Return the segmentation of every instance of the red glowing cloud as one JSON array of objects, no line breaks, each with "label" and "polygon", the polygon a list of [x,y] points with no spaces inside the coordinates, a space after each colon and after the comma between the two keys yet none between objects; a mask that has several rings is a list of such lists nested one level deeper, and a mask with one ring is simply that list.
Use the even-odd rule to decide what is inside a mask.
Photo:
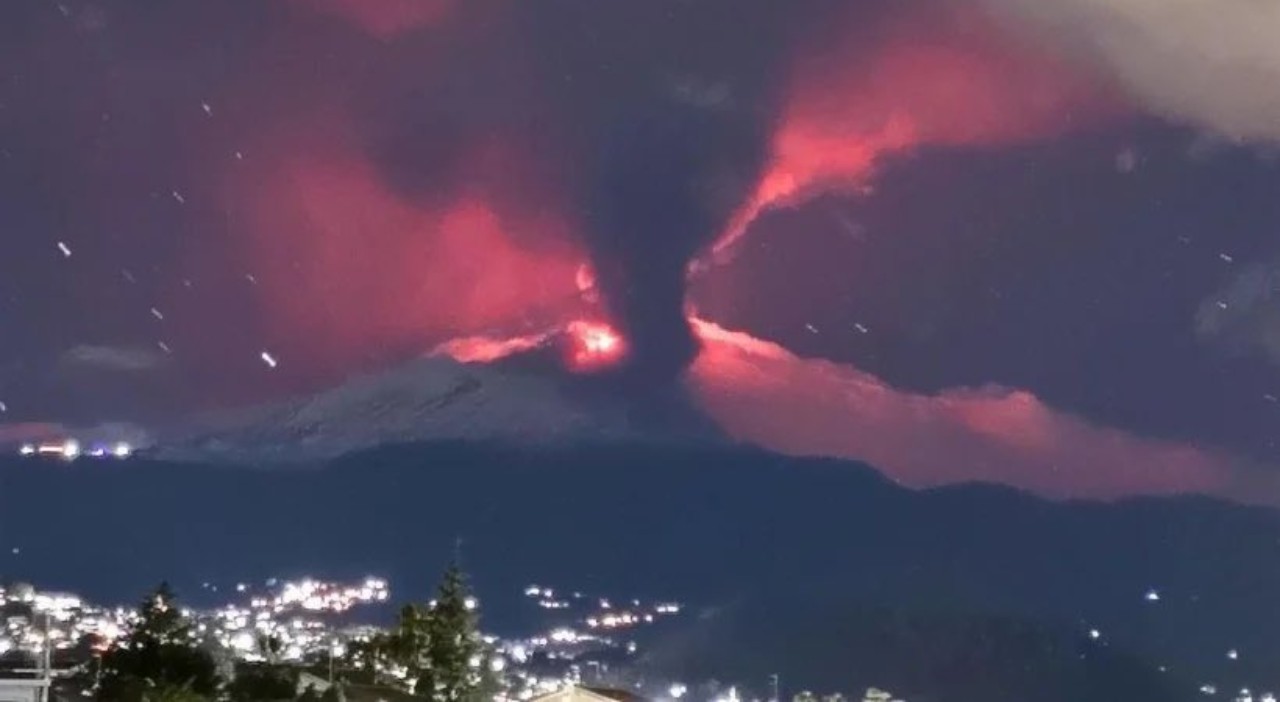
[{"label": "red glowing cloud", "polygon": [[778,345],[695,320],[704,348],[687,376],[695,401],[731,435],[787,454],[843,457],[867,461],[900,483],[913,487],[980,481],[1010,484],[1053,498],[1108,498],[1138,494],[1208,493],[1251,502],[1277,503],[1280,497],[1275,485],[1251,481],[1248,468],[1225,456],[1174,443],[1139,438],[1053,410],[1028,392],[998,388],[950,390],[931,397],[900,391],[853,367],[796,357]]},{"label": "red glowing cloud", "polygon": [[567,226],[544,207],[533,211],[491,199],[483,187],[464,189],[439,203],[417,204],[392,191],[372,165],[359,153],[342,147],[341,133],[323,129],[320,137],[285,140],[277,144],[281,150],[260,179],[236,179],[232,184],[236,201],[248,203],[247,212],[236,232],[243,269],[255,271],[269,344],[305,344],[308,358],[318,359],[321,367],[341,368],[375,349],[416,347],[423,349],[446,338],[543,324],[579,297],[574,279],[583,256],[572,250]]},{"label": "red glowing cloud", "polygon": [[308,10],[336,16],[351,22],[370,34],[384,38],[422,27],[433,25],[446,18],[455,5],[455,0],[294,0],[295,4]]},{"label": "red glowing cloud", "polygon": [[536,350],[543,347],[558,348],[566,370],[578,373],[595,373],[615,368],[627,357],[628,349],[626,341],[612,326],[603,322],[578,319],[552,330],[522,336],[508,337],[481,335],[461,337],[441,344],[432,351],[432,355],[448,356],[462,363],[487,363],[501,360],[517,354]]},{"label": "red glowing cloud", "polygon": [[503,337],[488,335],[467,336],[450,340],[436,347],[430,355],[447,356],[462,363],[492,363],[516,354],[533,350],[547,343],[551,333],[538,333],[525,336]]},{"label": "red glowing cloud", "polygon": [[1049,137],[1120,113],[1112,94],[1059,58],[1018,43],[977,13],[934,9],[912,13],[888,29],[883,40],[869,51],[858,42],[841,42],[833,49],[801,56],[796,64],[780,124],[773,137],[771,161],[751,198],[740,209],[714,250],[724,253],[763,209],[795,204],[825,191],[865,188],[879,158],[923,146],[997,145]]}]

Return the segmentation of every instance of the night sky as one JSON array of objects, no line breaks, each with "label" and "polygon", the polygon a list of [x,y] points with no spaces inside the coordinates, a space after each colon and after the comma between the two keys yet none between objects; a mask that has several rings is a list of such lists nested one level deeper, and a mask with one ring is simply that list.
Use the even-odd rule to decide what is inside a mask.
[{"label": "night sky", "polygon": [[[528,334],[585,314],[609,319],[631,347],[627,373],[648,383],[683,382],[728,432],[786,450],[862,455],[909,484],[981,477],[1066,495],[1191,490],[1280,502],[1280,301],[1280,97],[1280,7],[1240,0],[1212,5],[1195,0],[656,0],[606,3],[595,0],[8,0],[0,8],[0,437],[21,435],[44,423],[150,422],[331,386],[352,373],[390,366],[459,336]],[[765,354],[753,361],[697,348],[711,334]],[[720,326],[690,331],[687,312]]]}]

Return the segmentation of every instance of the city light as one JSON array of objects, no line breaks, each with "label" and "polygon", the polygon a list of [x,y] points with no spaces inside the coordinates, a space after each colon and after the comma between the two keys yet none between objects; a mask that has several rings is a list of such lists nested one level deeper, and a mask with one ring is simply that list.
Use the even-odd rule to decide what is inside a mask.
[{"label": "city light", "polygon": [[[356,649],[352,644],[370,641],[385,629],[352,623],[346,614],[390,600],[388,581],[373,576],[345,584],[310,577],[293,580],[269,580],[264,583],[232,582],[224,590],[235,593],[231,602],[212,609],[184,608],[196,639],[218,649],[231,660],[262,662],[268,654],[287,664],[342,658]],[[657,626],[685,609],[681,604],[669,601],[616,600],[576,595],[566,609],[545,614],[547,625],[541,632],[510,639],[489,635],[481,637],[487,649],[484,655],[473,655],[469,662],[473,669],[485,668],[502,678],[503,690],[493,702],[528,700],[575,685],[597,684],[606,667],[620,668],[642,654],[632,629]],[[0,655],[21,652],[33,657],[47,649],[68,652],[89,636],[96,637],[89,650],[101,653],[126,634],[137,615],[127,607],[98,607],[73,594],[41,591],[26,585],[0,587],[0,604],[20,604],[29,610],[0,622]],[[692,687],[683,681],[650,679],[639,696],[669,702],[739,702],[759,698],[760,688],[734,686]],[[549,588],[531,586],[523,590],[528,607],[539,607],[555,592]],[[404,667],[379,660],[374,668],[389,679],[407,680],[412,674]],[[1275,694],[1242,692],[1225,697],[1236,702],[1275,702]],[[861,699],[882,702],[896,702],[899,698],[872,687]],[[280,642],[279,654],[264,652],[266,636]],[[1213,682],[1201,686],[1202,695],[1216,695],[1220,688]],[[846,699],[835,694],[805,698],[830,702]],[[469,597],[464,601],[468,609],[479,610],[480,601]],[[1100,629],[1086,629],[1089,639],[1101,640]],[[1226,650],[1228,660],[1241,658],[1235,648]],[[218,584],[209,581],[203,589],[214,593]]]},{"label": "city light", "polygon": [[61,440],[36,444],[26,443],[19,447],[18,454],[23,457],[54,457],[69,461],[84,457],[101,459],[105,458],[126,459],[132,456],[135,450],[133,445],[125,441],[119,441],[108,444],[92,444],[86,449],[79,439],[69,437]]}]

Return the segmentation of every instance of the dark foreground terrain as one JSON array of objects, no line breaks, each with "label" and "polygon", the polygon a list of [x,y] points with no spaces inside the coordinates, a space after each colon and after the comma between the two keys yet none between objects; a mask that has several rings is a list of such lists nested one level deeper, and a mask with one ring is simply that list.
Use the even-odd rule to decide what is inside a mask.
[{"label": "dark foreground terrain", "polygon": [[1049,502],[1000,487],[970,486],[919,492],[899,488],[866,466],[841,461],[792,459],[746,449],[607,446],[536,450],[438,444],[384,448],[318,466],[271,470],[152,462],[48,464],[13,460],[0,465],[0,574],[110,602],[130,600],[163,578],[199,601],[201,585],[306,573],[343,578],[372,573],[388,576],[400,598],[424,593],[462,539],[462,557],[486,603],[486,624],[499,631],[524,626],[514,592],[531,582],[584,590],[678,599],[694,606],[683,627],[649,643],[646,665],[683,675],[761,675],[770,670],[823,690],[881,684],[913,699],[1162,699],[1211,681],[1224,690],[1274,685],[1280,649],[1280,513],[1197,498],[1132,500],[1111,504]]}]

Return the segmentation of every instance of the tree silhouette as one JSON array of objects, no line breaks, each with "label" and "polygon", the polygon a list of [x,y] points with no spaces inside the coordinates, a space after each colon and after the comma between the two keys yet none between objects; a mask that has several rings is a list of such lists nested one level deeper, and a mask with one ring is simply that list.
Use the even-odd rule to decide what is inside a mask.
[{"label": "tree silhouette", "polygon": [[256,644],[259,654],[267,664],[278,665],[281,661],[284,649],[284,641],[278,636],[271,634],[260,634],[256,639]]},{"label": "tree silhouette", "polygon": [[228,693],[232,700],[248,702],[263,702],[275,700],[290,700],[295,697],[297,689],[298,671],[293,667],[282,663],[284,643],[280,637],[261,633],[256,640],[259,655],[263,660],[259,662],[242,661],[236,664],[234,680],[228,685]]},{"label": "tree silhouette", "polygon": [[471,699],[480,688],[488,671],[486,666],[482,666],[482,642],[478,634],[476,605],[466,584],[464,575],[455,563],[449,566],[443,576],[436,599],[426,618],[426,663],[419,676],[414,692],[439,702],[460,702]]},{"label": "tree silhouette", "polygon": [[211,697],[217,693],[220,683],[214,658],[196,645],[190,624],[175,603],[175,596],[168,584],[164,583],[140,604],[136,619],[125,636],[103,655],[97,699],[118,702],[157,702],[161,700],[194,700]]},{"label": "tree silhouette", "polygon": [[343,677],[353,682],[358,682],[364,684],[372,684],[375,680],[379,665],[387,660],[386,652],[388,647],[386,634],[379,634],[367,640],[353,640],[346,645],[346,652],[342,661]]},{"label": "tree silhouette", "polygon": [[416,679],[422,676],[424,668],[430,664],[427,658],[430,630],[429,622],[431,614],[429,608],[413,604],[408,604],[401,608],[396,629],[384,638],[385,655],[390,661],[405,668],[410,678]]},{"label": "tree silhouette", "polygon": [[344,676],[347,680],[371,684],[389,680],[380,674],[394,667],[404,671],[408,689],[419,697],[438,702],[469,702],[491,699],[501,688],[490,667],[492,656],[477,630],[478,609],[460,569],[454,563],[445,571],[433,602],[426,605],[408,604],[401,608],[395,629],[363,641],[352,641],[347,648]]}]

